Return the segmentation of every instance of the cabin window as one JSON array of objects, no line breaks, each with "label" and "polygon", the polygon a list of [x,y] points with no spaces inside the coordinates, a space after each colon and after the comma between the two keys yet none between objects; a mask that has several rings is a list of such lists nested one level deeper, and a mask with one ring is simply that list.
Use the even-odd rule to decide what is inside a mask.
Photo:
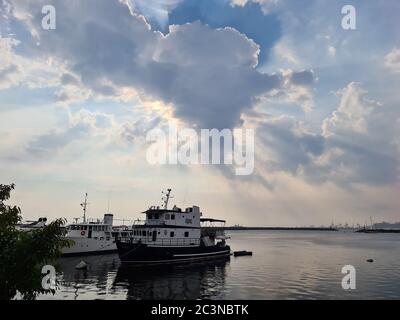
[{"label": "cabin window", "polygon": [[192,224],[192,219],[187,219],[185,220],[186,224]]},{"label": "cabin window", "polygon": [[146,236],[146,231],[142,231],[142,236]]},{"label": "cabin window", "polygon": [[171,220],[175,220],[175,214],[171,214]]},{"label": "cabin window", "polygon": [[152,214],[149,214],[148,217],[148,219],[153,219],[153,218]]},{"label": "cabin window", "polygon": [[159,214],[157,212],[154,217],[154,219],[159,219]]},{"label": "cabin window", "polygon": [[189,237],[189,232],[185,232],[184,235],[184,237]]},{"label": "cabin window", "polygon": [[174,232],[170,232],[170,237],[174,237]]},{"label": "cabin window", "polygon": [[165,219],[168,220],[170,219],[170,214],[166,213],[168,214],[165,214]]}]

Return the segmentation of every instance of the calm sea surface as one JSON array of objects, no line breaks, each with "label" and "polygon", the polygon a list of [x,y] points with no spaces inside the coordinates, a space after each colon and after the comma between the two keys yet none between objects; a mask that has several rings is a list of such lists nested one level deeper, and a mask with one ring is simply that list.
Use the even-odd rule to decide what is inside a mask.
[{"label": "calm sea surface", "polygon": [[[233,257],[227,260],[171,267],[172,266],[137,268],[121,267],[117,254],[67,258],[63,258],[59,261],[61,273],[59,277],[60,287],[55,295],[44,295],[39,299],[384,299],[400,299],[400,234],[360,234],[344,232],[262,231],[232,231],[228,233],[232,237],[229,243],[232,250],[253,250],[253,256]],[[356,290],[344,291],[341,286],[342,277],[341,270],[344,265],[353,265],[356,269]],[[82,259],[91,265],[87,271],[76,270],[75,267]],[[369,258],[374,259],[373,263],[366,262]]]}]

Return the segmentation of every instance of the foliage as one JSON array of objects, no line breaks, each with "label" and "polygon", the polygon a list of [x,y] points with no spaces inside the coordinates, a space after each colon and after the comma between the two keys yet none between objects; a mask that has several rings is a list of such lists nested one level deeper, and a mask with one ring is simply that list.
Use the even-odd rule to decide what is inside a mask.
[{"label": "foliage", "polygon": [[61,249],[66,246],[70,245],[69,241],[64,238],[66,231],[64,227],[65,219],[57,219],[46,226],[32,231],[23,231],[18,229],[18,223],[22,221],[20,208],[16,206],[9,206],[3,203],[10,199],[10,193],[14,188],[14,184],[8,185],[0,185],[0,300],[6,300],[12,299],[19,293],[23,299],[33,299],[40,293],[54,293],[54,290],[48,289],[43,289],[41,283],[43,275],[41,272],[42,267],[47,264],[52,264],[61,254]]}]

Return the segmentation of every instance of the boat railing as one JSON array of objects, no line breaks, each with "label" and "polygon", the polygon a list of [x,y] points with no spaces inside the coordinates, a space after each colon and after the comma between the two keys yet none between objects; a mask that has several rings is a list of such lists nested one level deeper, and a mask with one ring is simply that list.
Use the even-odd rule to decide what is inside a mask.
[{"label": "boat railing", "polygon": [[139,243],[156,246],[196,246],[200,245],[200,239],[198,238],[179,238],[161,239],[157,239],[153,242],[152,238],[148,238],[132,237],[128,239],[123,239],[119,237],[118,236],[117,240],[128,241],[132,243]]},{"label": "boat railing", "polygon": [[222,236],[226,233],[225,232],[224,228],[220,227],[202,227],[201,232],[202,236],[207,236],[213,238],[214,238],[217,236]]}]

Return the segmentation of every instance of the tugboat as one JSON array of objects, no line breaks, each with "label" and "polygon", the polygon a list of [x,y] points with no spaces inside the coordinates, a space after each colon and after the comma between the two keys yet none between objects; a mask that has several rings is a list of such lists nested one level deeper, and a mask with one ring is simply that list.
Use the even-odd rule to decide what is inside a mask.
[{"label": "tugboat", "polygon": [[[116,242],[119,256],[122,263],[129,263],[138,265],[149,264],[172,263],[190,262],[200,260],[226,257],[230,257],[230,248],[226,243],[227,236],[225,236],[224,230],[225,220],[221,220],[208,218],[201,218],[202,214],[198,206],[187,207],[184,211],[176,206],[168,210],[168,203],[171,196],[171,189],[168,189],[163,198],[163,207],[152,206],[147,210],[143,212],[146,216],[145,223],[141,225],[132,225],[132,235],[129,239],[117,238]],[[222,223],[224,226],[215,226],[216,223]]]}]

